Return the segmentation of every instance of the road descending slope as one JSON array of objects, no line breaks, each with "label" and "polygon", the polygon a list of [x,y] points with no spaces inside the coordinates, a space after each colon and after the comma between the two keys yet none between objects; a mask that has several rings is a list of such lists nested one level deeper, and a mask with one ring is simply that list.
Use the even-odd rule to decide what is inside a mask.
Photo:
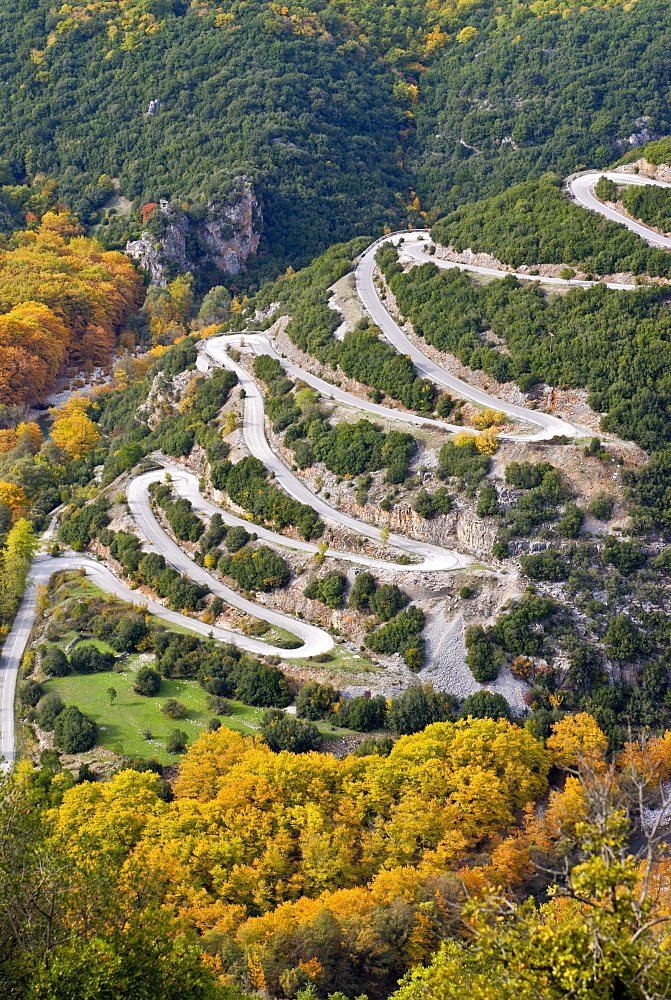
[{"label": "road descending slope", "polygon": [[605,177],[617,184],[624,184],[640,186],[649,185],[671,189],[671,183],[660,181],[637,174],[631,174],[617,171],[589,171],[570,179],[567,185],[569,192],[578,204],[626,227],[651,245],[671,251],[671,237],[663,235],[642,223],[629,217],[605,204],[594,193],[594,188],[601,177]]},{"label": "road descending slope", "polygon": [[[432,263],[441,269],[456,269],[485,276],[499,278],[510,276],[522,281],[539,282],[545,285],[564,286],[588,288],[598,284],[604,284],[611,289],[625,291],[633,289],[635,285],[615,282],[602,282],[578,279],[564,279],[557,277],[533,275],[529,272],[520,272],[447,260],[426,253],[427,246],[431,245],[431,241],[425,231],[414,231],[409,234],[409,239],[399,248],[401,252],[408,260],[420,263]],[[425,239],[421,239],[424,233]]]},{"label": "road descending slope", "polygon": [[[220,514],[226,524],[241,526],[254,531],[259,538],[275,545],[314,556],[320,552],[320,547],[314,543],[283,535],[233,514],[204,497],[199,488],[198,477],[181,466],[168,460],[161,456],[157,459],[171,475],[171,484],[178,495],[190,501],[194,512],[210,517],[216,513]],[[427,570],[422,564],[414,563],[405,565],[376,558],[360,553],[327,548],[324,555],[357,564],[369,569],[390,570],[395,572]]]},{"label": "road descending slope", "polygon": [[[380,246],[389,241],[398,242],[398,233],[380,238],[361,255],[355,272],[357,292],[365,309],[388,341],[401,353],[410,357],[420,375],[480,405],[495,408],[516,419],[537,425],[541,429],[534,435],[526,436],[523,440],[532,441],[548,439],[560,435],[575,437],[579,433],[573,425],[558,417],[513,404],[476,388],[445,370],[418,348],[394,320],[381,300],[374,282],[375,255]],[[414,231],[406,235],[416,243],[425,236],[424,231]],[[429,254],[416,258],[428,262],[439,263]]]},{"label": "road descending slope", "polygon": [[[216,337],[203,342],[202,353],[216,363],[236,373],[245,394],[243,429],[244,440],[251,454],[263,462],[266,468],[274,474],[276,483],[289,495],[300,502],[310,505],[318,514],[331,520],[356,533],[362,534],[383,545],[381,528],[370,525],[334,508],[307,487],[297,476],[293,474],[271,448],[265,434],[264,409],[264,395],[251,375],[227,354],[226,337]],[[390,533],[386,544],[414,557],[419,557],[422,561],[409,567],[412,571],[440,571],[453,570],[467,565],[471,560],[456,551]]]},{"label": "road descending slope", "polygon": [[[289,651],[232,631],[214,626],[165,607],[126,586],[104,565],[91,558],[74,553],[53,558],[45,553],[39,553],[32,562],[27,586],[12,629],[5,642],[0,660],[0,770],[10,770],[15,760],[14,731],[14,701],[18,672],[37,614],[37,586],[46,585],[53,573],[64,570],[84,570],[88,578],[102,590],[124,601],[146,609],[151,614],[169,623],[224,643],[232,643],[256,655],[277,655],[294,658],[307,658],[330,650],[335,644],[326,631],[268,609],[260,607],[234,593],[220,583],[191,561],[159,528],[161,550],[169,562],[198,582],[203,582],[231,603],[257,617],[290,631],[303,640],[303,646]],[[176,558],[171,546],[178,550],[180,558]]]}]

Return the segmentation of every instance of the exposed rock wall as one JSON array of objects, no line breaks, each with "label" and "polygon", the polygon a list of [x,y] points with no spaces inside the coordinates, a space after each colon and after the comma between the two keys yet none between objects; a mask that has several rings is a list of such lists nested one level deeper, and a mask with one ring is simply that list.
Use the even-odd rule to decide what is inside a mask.
[{"label": "exposed rock wall", "polygon": [[244,270],[246,259],[258,249],[262,213],[251,184],[245,177],[236,179],[232,193],[226,197],[202,207],[187,209],[162,201],[149,218],[147,231],[143,232],[140,240],[126,242],[126,252],[149,273],[152,284],[165,287],[176,274],[214,268],[228,274],[237,274]]},{"label": "exposed rock wall", "polygon": [[653,179],[669,183],[671,180],[671,165],[667,164],[654,165],[648,162],[644,157],[636,161],[617,168],[617,172],[626,173],[637,173]]}]

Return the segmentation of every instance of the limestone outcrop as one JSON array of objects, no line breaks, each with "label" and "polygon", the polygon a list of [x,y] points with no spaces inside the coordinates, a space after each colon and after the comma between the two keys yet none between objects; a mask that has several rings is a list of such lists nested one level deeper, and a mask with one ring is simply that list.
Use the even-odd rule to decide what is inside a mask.
[{"label": "limestone outcrop", "polygon": [[126,253],[149,273],[151,284],[165,287],[179,273],[217,270],[233,276],[244,270],[247,258],[257,250],[262,222],[262,213],[251,184],[244,176],[235,179],[231,193],[211,200],[207,204],[184,207],[162,200],[147,219],[146,228],[139,240],[126,242]]}]

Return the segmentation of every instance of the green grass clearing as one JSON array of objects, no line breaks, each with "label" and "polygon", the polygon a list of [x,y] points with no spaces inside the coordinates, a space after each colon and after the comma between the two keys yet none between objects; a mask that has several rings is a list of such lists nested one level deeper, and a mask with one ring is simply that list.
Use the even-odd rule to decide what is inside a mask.
[{"label": "green grass clearing", "polygon": [[[364,653],[355,653],[337,646],[331,651],[332,660],[321,662],[310,659],[298,659],[294,661],[299,665],[335,674],[349,674],[378,673],[383,672],[383,667],[372,660]],[[291,661],[290,651],[283,658]]]},{"label": "green grass clearing", "polygon": [[[73,704],[96,721],[99,728],[98,744],[120,755],[156,756],[161,763],[172,763],[179,760],[179,755],[169,755],[165,749],[165,742],[170,731],[176,727],[188,734],[190,743],[204,731],[212,714],[206,707],[206,693],[194,680],[163,679],[159,696],[148,698],[133,692],[133,678],[140,665],[151,664],[154,660],[135,656],[124,662],[124,671],[120,673],[112,671],[53,679],[45,685],[47,691],[57,692],[66,704]],[[258,733],[264,709],[253,708],[231,700],[231,716],[218,716],[224,726],[244,733]],[[188,713],[185,718],[177,720],[169,719],[161,713],[160,708],[168,698],[175,698],[186,706]],[[111,706],[107,691],[112,686],[118,695]],[[152,740],[146,740],[142,734],[145,729],[152,734]]]}]

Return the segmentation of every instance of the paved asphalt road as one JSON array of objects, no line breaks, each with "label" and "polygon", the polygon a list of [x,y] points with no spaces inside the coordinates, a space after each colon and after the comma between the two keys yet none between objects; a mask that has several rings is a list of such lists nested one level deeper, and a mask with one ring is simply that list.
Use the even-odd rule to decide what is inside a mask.
[{"label": "paved asphalt road", "polygon": [[605,284],[608,288],[616,290],[632,290],[636,285],[614,282],[610,283],[573,279],[565,279],[535,275],[528,272],[516,272],[494,268],[451,261],[428,254],[425,249],[430,243],[427,231],[420,230],[407,234],[411,238],[398,249],[409,259],[422,263],[432,263],[441,269],[457,269],[482,275],[500,278],[509,275],[519,280],[536,282],[545,285],[553,285],[588,288],[598,284]]},{"label": "paved asphalt road", "polygon": [[198,584],[203,584],[227,603],[253,616],[292,633],[303,641],[303,646],[290,651],[227,631],[226,640],[258,654],[308,658],[328,651],[334,647],[333,639],[325,630],[265,607],[245,598],[220,582],[204,568],[191,559],[183,549],[166,534],[154,515],[149,502],[148,487],[153,482],[163,480],[166,474],[161,470],[155,470],[130,480],[127,487],[127,496],[131,512],[141,534],[153,550],[163,555],[169,564]]},{"label": "paved asphalt road", "polygon": [[601,202],[592,191],[602,175],[618,184],[641,185],[651,185],[670,189],[671,184],[651,179],[641,175],[629,174],[618,171],[591,171],[572,178],[568,183],[568,190],[578,204],[618,223],[622,224],[653,246],[671,250],[671,238],[660,234],[641,223],[631,219]]},{"label": "paved asphalt road", "polygon": [[[85,569],[87,576],[101,589],[125,601],[147,609],[148,612],[172,624],[178,625],[204,636],[211,636],[221,642],[230,642],[255,654],[304,657],[327,651],[333,647],[333,640],[325,631],[273,612],[266,615],[265,610],[249,602],[245,602],[256,617],[269,618],[273,615],[281,626],[304,639],[305,645],[299,649],[287,651],[225,629],[221,629],[169,609],[125,586],[105,565],[85,556],[72,553],[54,558],[40,552],[35,558],[31,567],[29,580],[14,625],[5,642],[0,661],[0,769],[8,770],[13,766],[15,757],[14,736],[14,697],[18,670],[36,617],[37,584],[46,584],[53,573],[64,569],[75,570]],[[188,565],[176,567],[193,576],[192,570],[200,569],[179,551]],[[162,531],[161,551],[166,551],[166,542],[174,545]],[[214,593],[216,581],[208,577],[206,581]],[[217,584],[218,588],[228,594],[228,589]],[[234,594],[236,599],[233,603],[245,601]]]},{"label": "paved asphalt road", "polygon": [[[200,491],[197,477],[182,466],[161,456],[157,459],[172,476],[172,483],[178,495],[189,500],[194,511],[210,517],[215,513],[219,513],[226,524],[243,526],[249,531],[254,531],[260,539],[282,547],[314,556],[319,552],[319,546],[314,543],[286,536],[250,522],[231,513],[205,498]],[[404,565],[371,557],[364,554],[328,548],[325,555],[340,559],[373,569],[399,572],[408,571],[427,570],[422,564],[415,563]],[[432,563],[431,569],[435,568]]]},{"label": "paved asphalt road", "polygon": [[[255,653],[272,653],[274,647],[173,612],[125,587],[105,566],[83,556],[70,555],[53,558],[39,553],[33,562],[24,596],[13,626],[5,642],[0,659],[0,767],[8,771],[14,764],[14,699],[18,669],[35,620],[37,584],[46,583],[52,573],[62,569],[84,569],[95,584],[123,600],[146,607],[150,613],[195,632],[238,645]],[[558,418],[517,407],[474,388],[440,368],[413,345],[382,305],[373,282],[374,255],[379,245],[392,236],[376,242],[363,254],[356,271],[357,287],[362,303],[389,341],[400,351],[410,355],[421,374],[473,401],[500,409],[512,416],[538,424],[542,429],[536,440],[558,434],[575,434],[575,428]],[[172,564],[198,582],[203,582],[230,603],[301,637],[305,646],[291,652],[291,657],[305,657],[331,649],[333,642],[326,632],[251,603],[218,582],[193,562],[160,528],[149,507],[146,491],[152,476],[163,476],[159,471],[131,481],[128,497],[141,529]],[[227,356],[221,338],[207,342],[207,350],[215,360],[236,372],[247,392],[244,435],[250,451],[260,457],[290,495],[316,508],[322,515],[379,541],[379,530],[331,508],[294,477],[271,450],[264,433],[263,398],[254,380]],[[601,175],[620,183],[671,186],[639,175],[594,171],[577,176],[568,183],[569,192],[579,204],[625,226],[652,245],[671,250],[670,239],[602,204],[592,192]],[[385,418],[450,427],[439,421],[427,420],[357,399],[291,364],[279,359],[287,371],[317,388],[323,394]],[[424,562],[411,569],[453,569],[468,563],[461,554],[392,535],[388,541],[396,547],[424,556]],[[468,265],[454,265],[426,254],[420,244],[426,240],[425,230],[405,234],[404,253],[417,260],[497,276],[505,272]],[[215,513],[186,475],[184,489],[196,508],[206,513]],[[333,555],[375,565],[379,561],[333,551]],[[273,536],[270,540],[286,544],[290,541],[258,527],[259,537]],[[291,541],[291,547],[314,553],[317,547]],[[222,511],[226,523],[248,523]],[[536,276],[520,273],[515,276],[524,280],[538,280]],[[543,283],[563,283],[561,279],[543,279]],[[628,289],[633,286],[612,284],[607,287]],[[591,283],[572,281],[572,285],[587,285]],[[277,655],[286,655],[286,651],[277,649]]]},{"label": "paved asphalt road", "polygon": [[[364,307],[387,340],[401,353],[410,356],[420,375],[479,404],[502,411],[516,419],[539,426],[541,431],[524,439],[529,441],[544,440],[558,435],[575,436],[579,433],[575,427],[567,421],[557,417],[510,403],[474,387],[443,369],[418,349],[393,319],[380,299],[373,278],[375,267],[375,254],[381,244],[389,240],[397,241],[399,237],[395,234],[377,241],[362,254],[356,269],[356,283],[357,291]],[[407,234],[414,241],[425,234],[419,231]],[[433,257],[426,255],[426,260],[437,263]]]},{"label": "paved asphalt road", "polygon": [[[293,498],[312,507],[319,515],[342,525],[347,529],[381,543],[381,529],[368,524],[334,508],[312,491],[296,476],[291,472],[280,458],[274,453],[265,436],[264,411],[264,395],[251,375],[240,365],[233,361],[226,352],[224,338],[215,338],[203,342],[203,351],[218,363],[235,372],[245,393],[243,431],[245,442],[251,454],[260,459],[268,470],[274,473],[276,482]],[[449,571],[469,565],[472,561],[456,551],[407,538],[391,532],[388,539],[388,545],[423,560],[409,568],[415,571]]]}]

